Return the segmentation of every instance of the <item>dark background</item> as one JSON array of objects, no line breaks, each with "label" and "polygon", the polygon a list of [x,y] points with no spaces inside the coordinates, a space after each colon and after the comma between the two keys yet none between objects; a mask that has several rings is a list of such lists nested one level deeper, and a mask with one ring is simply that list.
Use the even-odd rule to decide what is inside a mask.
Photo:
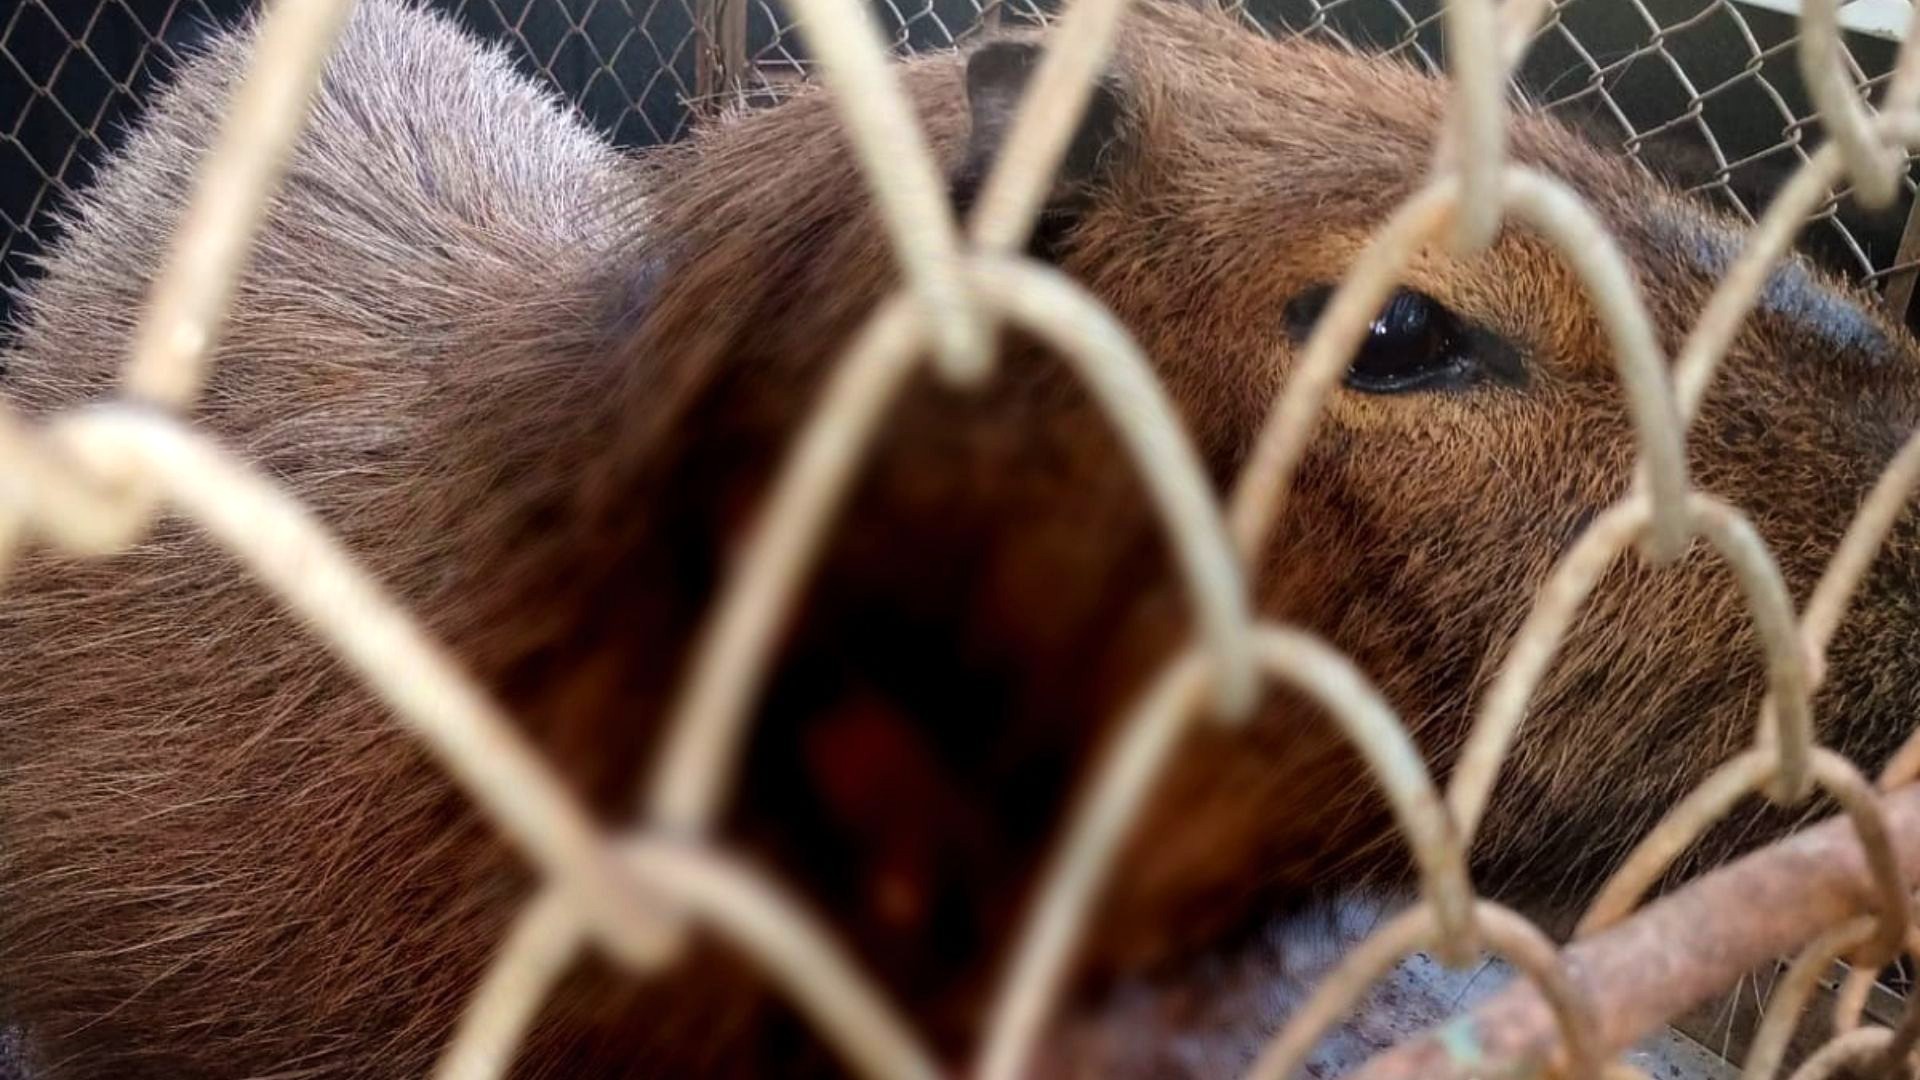
[{"label": "dark background", "polygon": [[[1564,0],[1521,69],[1524,91],[1687,186],[1696,186],[1738,210],[1756,212],[1819,136],[1800,120],[1811,111],[1797,76],[1790,17],[1724,0],[1644,0],[1645,16],[1627,0]],[[10,290],[33,273],[32,258],[53,229],[49,215],[119,140],[158,77],[213,26],[242,18],[256,0],[0,0],[0,290]],[[482,36],[507,42],[526,71],[554,85],[615,141],[634,148],[678,138],[693,120],[696,50],[692,0],[432,0]],[[1392,51],[1427,64],[1442,57],[1437,0],[1249,0],[1249,14],[1274,31],[1331,32],[1366,48]],[[1803,247],[1829,266],[1872,282],[1894,265],[1905,204],[1875,217],[1843,204],[1809,226]],[[974,0],[883,0],[875,6],[899,45],[911,49],[946,47],[978,24]],[[782,13],[762,0],[749,0],[749,54],[759,71],[774,77],[798,71],[805,51]],[[1892,43],[1855,36],[1854,55],[1869,77],[1883,74],[1892,56]],[[11,306],[0,292],[0,320]]]}]

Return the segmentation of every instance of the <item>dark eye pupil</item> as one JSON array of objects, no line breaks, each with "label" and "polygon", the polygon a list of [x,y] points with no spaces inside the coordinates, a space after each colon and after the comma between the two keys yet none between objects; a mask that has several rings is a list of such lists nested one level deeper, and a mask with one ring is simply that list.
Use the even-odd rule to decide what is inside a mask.
[{"label": "dark eye pupil", "polygon": [[[1372,324],[1346,376],[1348,386],[1377,394],[1415,389],[1438,384],[1454,375],[1463,364],[1461,325],[1449,311],[1432,298],[1411,290],[1397,289]],[[1287,305],[1286,316],[1289,332],[1296,344],[1304,343],[1332,296],[1332,287],[1320,286],[1303,293]]]},{"label": "dark eye pupil", "polygon": [[1443,323],[1447,320],[1434,302],[1420,294],[1402,289],[1396,293],[1370,327],[1367,338],[1349,369],[1349,380],[1361,383],[1379,383],[1378,389],[1389,389],[1388,383],[1420,381],[1452,366],[1455,359]]}]

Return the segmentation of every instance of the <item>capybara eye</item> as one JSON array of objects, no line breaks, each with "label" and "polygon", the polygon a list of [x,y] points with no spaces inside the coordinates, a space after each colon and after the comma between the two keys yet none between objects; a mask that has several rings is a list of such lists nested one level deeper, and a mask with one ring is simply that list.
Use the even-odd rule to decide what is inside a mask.
[{"label": "capybara eye", "polygon": [[[1368,333],[1345,376],[1347,387],[1369,393],[1392,393],[1466,385],[1490,374],[1505,382],[1518,382],[1517,356],[1490,334],[1471,326],[1434,298],[1418,291],[1403,288],[1396,290],[1370,325]],[[1285,313],[1288,332],[1296,345],[1304,344],[1332,296],[1332,286],[1320,285],[1301,293],[1288,303]],[[1481,352],[1497,353],[1492,364],[1481,364]]]}]

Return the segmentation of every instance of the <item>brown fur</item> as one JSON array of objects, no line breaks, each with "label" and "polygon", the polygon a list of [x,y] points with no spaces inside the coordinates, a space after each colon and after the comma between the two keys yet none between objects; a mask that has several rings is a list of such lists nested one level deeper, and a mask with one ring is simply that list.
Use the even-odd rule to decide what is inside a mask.
[{"label": "brown fur", "polygon": [[[368,0],[349,29],[240,296],[198,422],[300,495],[518,716],[598,813],[624,821],[691,636],[775,462],[841,346],[898,276],[827,97],[811,91],[636,162],[617,157],[488,53],[419,13]],[[426,1067],[528,882],[520,865],[356,681],[189,526],[174,523],[129,555],[89,566],[35,558],[0,607],[0,1013],[21,1023],[44,1076],[394,1076]],[[1186,631],[1187,612],[1138,482],[1082,391],[1030,343],[1007,341],[996,387],[977,396],[917,385],[888,426],[791,636],[759,719],[730,838],[807,892],[949,1053],[973,1033],[978,999],[1060,810],[1111,718]],[[1623,491],[1633,448],[1604,337],[1573,275],[1539,236],[1511,227],[1485,258],[1422,253],[1407,280],[1521,346],[1528,385],[1395,395],[1338,394],[1255,581],[1262,610],[1325,635],[1372,673],[1441,767],[1546,569],[1588,518]],[[1293,358],[1281,311],[1303,289],[1339,279],[1371,229],[1422,180],[1444,88],[1404,68],[1314,45],[1276,45],[1182,8],[1133,17],[1112,74],[1123,130],[1055,254],[1140,337],[1218,482],[1233,476]],[[1479,871],[1488,889],[1550,915],[1577,899],[1653,816],[1749,737],[1763,675],[1737,592],[1699,551],[1675,569],[1613,572],[1541,693],[1491,816]],[[1404,870],[1378,802],[1331,731],[1296,700],[1277,698],[1248,732],[1195,735],[1110,892],[1087,971],[1194,984],[1183,957],[1226,953],[1340,886],[1397,883]],[[1696,429],[1698,483],[1747,507],[1803,597],[1859,496],[1917,418],[1915,346],[1828,281],[1791,269],[1740,339]],[[231,38],[190,66],[83,207],[32,295],[7,393],[42,413],[104,392],[244,46]],[[786,1074],[820,1065],[820,1051],[740,963],[715,947],[651,986],[583,970],[548,1011],[526,1061],[549,1075]],[[1735,229],[1541,118],[1519,119],[1513,152],[1574,181],[1621,239],[1671,346],[1713,285],[1709,256]],[[1904,522],[1840,639],[1819,708],[1824,739],[1871,766],[1920,705],[1913,530]],[[958,171],[969,134],[960,60],[938,55],[903,75],[945,165]]]}]

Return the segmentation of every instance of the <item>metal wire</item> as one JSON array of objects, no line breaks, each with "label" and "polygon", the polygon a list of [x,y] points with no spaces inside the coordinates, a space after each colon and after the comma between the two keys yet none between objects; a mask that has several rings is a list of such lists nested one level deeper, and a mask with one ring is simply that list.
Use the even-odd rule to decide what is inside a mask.
[{"label": "metal wire", "polygon": [[[1540,0],[1515,81],[1541,108],[1589,116],[1627,151],[1655,165],[1673,148],[1698,161],[1680,179],[1750,219],[1762,214],[1774,187],[1757,179],[1810,156],[1820,135],[1799,73],[1800,40],[1786,19],[1735,0]],[[525,68],[559,89],[582,114],[622,146],[647,146],[678,139],[700,117],[741,100],[767,100],[814,69],[813,57],[781,0],[427,0],[455,14],[478,34],[508,43]],[[0,18],[0,175],[20,176],[0,200],[0,286],[16,285],[34,274],[32,258],[54,229],[54,216],[114,142],[116,128],[136,115],[149,87],[206,24],[230,20],[259,0],[23,0]],[[1301,32],[1375,45],[1439,71],[1445,51],[1439,0],[1260,0],[1259,25],[1273,33]],[[1914,179],[1901,169],[1894,216],[1867,215],[1838,200],[1824,200],[1808,237],[1839,268],[1886,291],[1899,312],[1920,267],[1920,229],[1905,240],[1897,226],[1913,205]],[[870,0],[886,41],[895,51],[950,47],[1008,12],[1025,19],[1061,6],[1052,0]],[[1886,64],[1857,61],[1848,53],[1846,74],[1865,92],[1884,94],[1892,77]]]},{"label": "metal wire", "polygon": [[[596,946],[640,976],[654,974],[684,925],[712,930],[757,961],[856,1069],[870,1076],[938,1076],[941,1067],[850,958],[776,886],[746,871],[704,827],[724,805],[732,759],[766,659],[768,628],[795,595],[868,435],[922,351],[946,358],[951,376],[992,377],[977,349],[1001,320],[1049,340],[1089,386],[1147,481],[1195,603],[1199,636],[1132,712],[1055,851],[977,1062],[982,1078],[1017,1076],[1055,1004],[1081,923],[1151,785],[1202,708],[1242,715],[1254,700],[1256,670],[1290,681],[1327,709],[1386,794],[1422,874],[1417,905],[1365,943],[1256,1062],[1255,1076],[1282,1077],[1369,981],[1409,950],[1427,943],[1461,964],[1482,944],[1508,955],[1529,975],[1544,1017],[1524,1053],[1586,1076],[1613,1074],[1624,1022],[1600,1005],[1622,989],[1567,956],[1633,955],[1634,934],[1672,906],[1635,912],[1649,884],[1735,800],[1756,789],[1787,806],[1822,788],[1844,806],[1847,823],[1815,831],[1837,870],[1873,882],[1827,903],[1825,926],[1773,932],[1796,948],[1851,916],[1872,915],[1818,941],[1815,956],[1853,947],[1877,965],[1910,938],[1909,871],[1920,862],[1920,824],[1910,789],[1881,795],[1846,761],[1818,744],[1806,705],[1847,598],[1920,468],[1904,451],[1860,512],[1808,611],[1796,621],[1771,555],[1737,510],[1688,488],[1684,430],[1764,275],[1843,169],[1864,194],[1894,193],[1920,129],[1914,37],[1909,37],[1878,118],[1858,104],[1828,5],[1810,4],[1802,64],[1831,121],[1849,133],[1805,159],[1668,371],[1619,257],[1575,193],[1505,160],[1506,82],[1525,55],[1516,44],[1566,32],[1567,6],[1448,0],[1458,92],[1429,181],[1388,218],[1331,303],[1223,512],[1138,349],[1109,313],[1055,271],[1007,253],[1027,229],[1125,0],[1073,0],[1055,27],[1036,93],[1027,100],[971,234],[926,189],[929,163],[892,88],[885,53],[921,34],[956,35],[936,11],[809,3],[809,63],[839,101],[910,284],[876,310],[799,441],[709,626],[694,678],[674,715],[646,817],[624,834],[601,830],[521,740],[508,720],[297,503],[172,414],[190,405],[244,253],[348,0],[276,0],[220,149],[208,159],[127,370],[127,400],[32,426],[0,406],[0,505],[0,558],[34,540],[86,555],[130,544],[154,512],[180,512],[206,529],[348,661],[472,796],[548,885],[518,922],[444,1060],[443,1074],[476,1080],[503,1072],[540,1000],[581,947]],[[1405,730],[1349,659],[1293,629],[1256,623],[1239,567],[1277,517],[1328,390],[1416,245],[1436,235],[1480,243],[1509,213],[1524,218],[1568,255],[1608,328],[1638,440],[1641,483],[1574,545],[1521,631],[1448,790],[1437,789]],[[1598,575],[1643,530],[1657,559],[1703,537],[1730,563],[1747,596],[1771,676],[1754,743],[1677,806],[1604,889],[1566,953],[1522,917],[1474,897],[1464,854],[1530,695]],[[1899,1028],[1844,1031],[1795,1075],[1901,1050],[1917,1027],[1910,1016]],[[1882,790],[1909,781],[1920,757],[1910,745],[1881,778]],[[1660,43],[1693,25],[1662,26],[1635,0]],[[1350,0],[1311,1],[1319,26]],[[1410,50],[1426,23],[1407,16]],[[1721,183],[1735,166],[1716,149]],[[1721,91],[1688,89],[1697,105]]]}]

